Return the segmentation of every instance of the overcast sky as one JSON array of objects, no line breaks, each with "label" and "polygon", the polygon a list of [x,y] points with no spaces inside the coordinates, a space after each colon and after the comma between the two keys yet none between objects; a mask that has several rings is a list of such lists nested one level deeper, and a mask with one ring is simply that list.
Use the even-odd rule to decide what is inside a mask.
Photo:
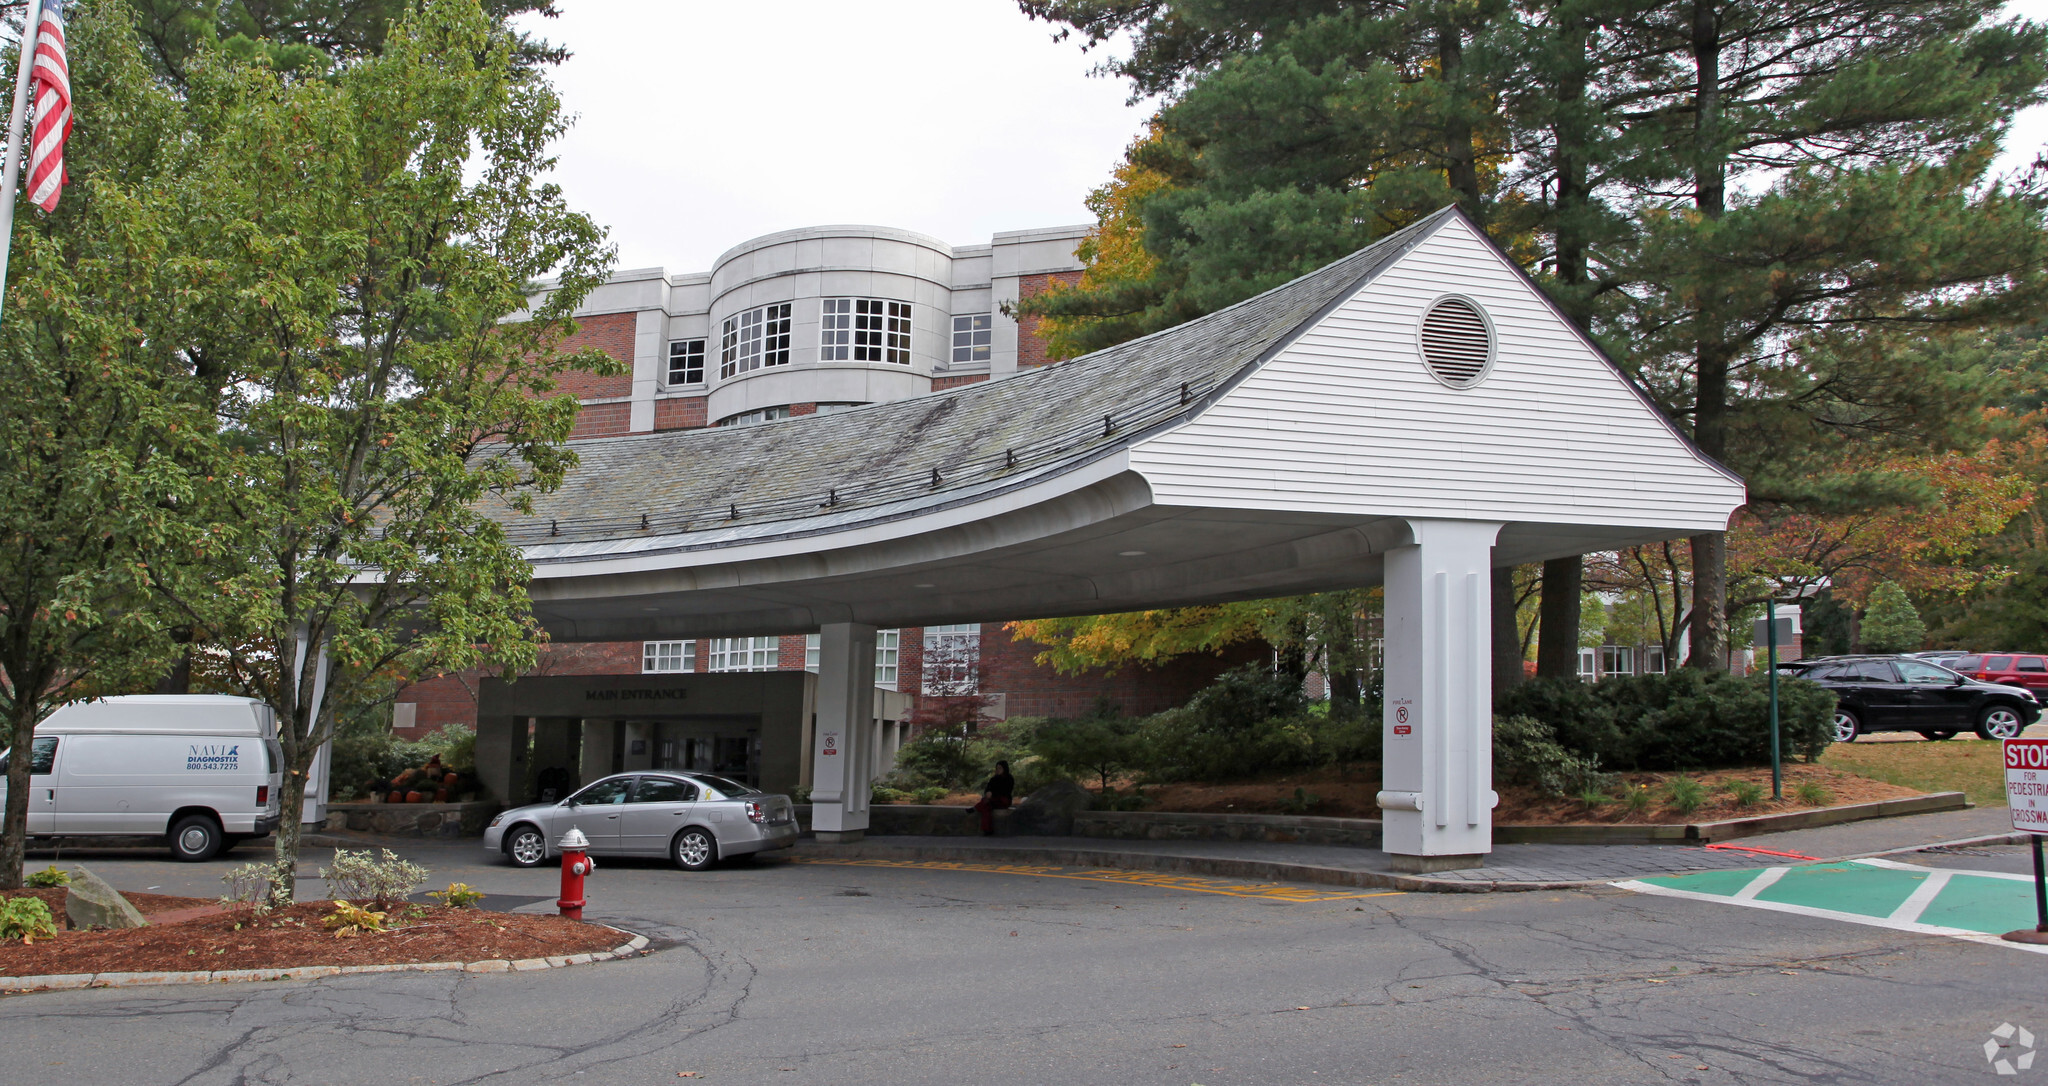
[{"label": "overcast sky", "polygon": [[[621,268],[662,266],[672,273],[708,270],[719,253],[745,239],[791,227],[846,223],[882,224],[917,230],[956,244],[983,242],[994,232],[1093,221],[1081,201],[1103,182],[1152,109],[1125,105],[1126,84],[1086,74],[1098,59],[1024,17],[1010,0],[560,0],[561,19],[532,21],[532,28],[575,54],[552,75],[576,124],[559,148],[558,176],[573,203],[610,228]],[[2025,114],[2008,145],[2008,159],[2027,160],[2048,140],[2048,107]],[[2011,9],[2036,19],[2048,18],[2048,0],[2017,0]]]}]

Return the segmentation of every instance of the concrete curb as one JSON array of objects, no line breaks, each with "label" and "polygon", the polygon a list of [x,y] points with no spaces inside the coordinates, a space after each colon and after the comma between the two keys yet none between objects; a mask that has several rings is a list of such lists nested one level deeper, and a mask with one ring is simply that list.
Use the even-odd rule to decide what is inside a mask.
[{"label": "concrete curb", "polygon": [[598,925],[631,937],[628,942],[610,951],[517,960],[496,959],[473,962],[404,963],[351,966],[302,966],[285,968],[178,972],[111,972],[12,977],[0,977],[0,994],[22,994],[27,992],[190,984],[263,982],[319,979],[336,976],[371,973],[456,971],[471,973],[521,972],[581,965],[633,956],[649,944],[647,937],[608,925]]},{"label": "concrete curb", "polygon": [[1413,875],[1275,861],[1077,848],[1037,848],[967,847],[933,844],[887,844],[885,839],[868,839],[861,842],[833,845],[829,857],[845,859],[904,860],[957,863],[987,862],[1023,865],[1120,868],[1267,881],[1284,881],[1413,892],[1468,893],[1562,890],[1604,885],[1607,879],[1540,882],[1449,880]]},{"label": "concrete curb", "polygon": [[1896,799],[1689,824],[1497,825],[1494,829],[1495,843],[1618,845],[1694,845],[1793,830],[1823,827],[1875,819],[1966,809],[1972,807],[1963,792],[1942,792]]}]

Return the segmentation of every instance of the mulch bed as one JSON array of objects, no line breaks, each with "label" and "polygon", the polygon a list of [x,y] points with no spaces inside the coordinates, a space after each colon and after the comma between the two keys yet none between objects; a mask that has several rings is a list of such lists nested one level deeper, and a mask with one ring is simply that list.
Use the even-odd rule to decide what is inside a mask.
[{"label": "mulch bed", "polygon": [[[1610,801],[1591,807],[1576,798],[1548,797],[1527,786],[1496,784],[1501,800],[1493,816],[1495,825],[1687,824],[1877,801],[1925,794],[1913,788],[1882,782],[1823,765],[1788,763],[1783,768],[1785,801],[1769,802],[1770,769],[1766,768],[1695,771],[1690,773],[1628,773],[1608,793]],[[1143,793],[1151,802],[1139,809],[1156,812],[1286,814],[1373,819],[1382,815],[1375,800],[1382,784],[1379,766],[1362,764],[1222,784],[1173,783],[1144,786]],[[1666,781],[1682,775],[1697,780],[1709,789],[1705,801],[1690,813],[1668,806]],[[1761,784],[1767,797],[1761,802],[1739,807],[1727,784],[1738,780]],[[1795,795],[1799,785],[1811,782],[1826,791],[1825,804],[1802,803]],[[1619,798],[1626,791],[1648,791],[1653,801],[1641,811],[1630,811]],[[940,805],[971,806],[979,795],[961,792],[936,801]],[[1119,792],[1130,793],[1131,781],[1117,781]]]},{"label": "mulch bed", "polygon": [[[242,910],[229,912],[206,900],[135,892],[124,895],[145,915],[167,918],[140,929],[67,931],[33,944],[0,943],[0,976],[282,968],[316,965],[344,966],[505,959],[513,960],[609,951],[627,940],[617,930],[554,916],[539,916],[430,906],[392,909],[391,932],[336,936],[322,922],[333,909],[329,901],[306,902],[257,918]],[[44,899],[62,927],[64,889],[9,891],[5,896],[33,895]]]}]

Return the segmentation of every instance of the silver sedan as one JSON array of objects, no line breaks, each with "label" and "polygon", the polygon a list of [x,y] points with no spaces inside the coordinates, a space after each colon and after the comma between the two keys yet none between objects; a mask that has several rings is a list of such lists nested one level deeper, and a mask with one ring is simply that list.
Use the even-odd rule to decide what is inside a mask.
[{"label": "silver sedan", "polygon": [[765,793],[722,777],[699,773],[645,771],[611,776],[592,783],[559,803],[530,805],[505,811],[494,818],[483,836],[486,851],[504,854],[515,866],[536,867],[559,855],[557,840],[573,826],[588,838],[592,855],[667,856],[685,870],[701,870],[722,859],[793,846],[798,835],[793,805],[787,796]]}]

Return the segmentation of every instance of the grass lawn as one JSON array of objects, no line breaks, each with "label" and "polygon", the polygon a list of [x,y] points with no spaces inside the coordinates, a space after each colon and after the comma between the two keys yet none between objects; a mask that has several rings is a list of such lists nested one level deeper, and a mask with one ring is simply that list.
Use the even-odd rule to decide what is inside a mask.
[{"label": "grass lawn", "polygon": [[1820,764],[1870,778],[1927,791],[1964,791],[1971,802],[1983,806],[2006,806],[2001,743],[1960,737],[1947,741],[1866,741],[1831,745],[1822,756]]}]

